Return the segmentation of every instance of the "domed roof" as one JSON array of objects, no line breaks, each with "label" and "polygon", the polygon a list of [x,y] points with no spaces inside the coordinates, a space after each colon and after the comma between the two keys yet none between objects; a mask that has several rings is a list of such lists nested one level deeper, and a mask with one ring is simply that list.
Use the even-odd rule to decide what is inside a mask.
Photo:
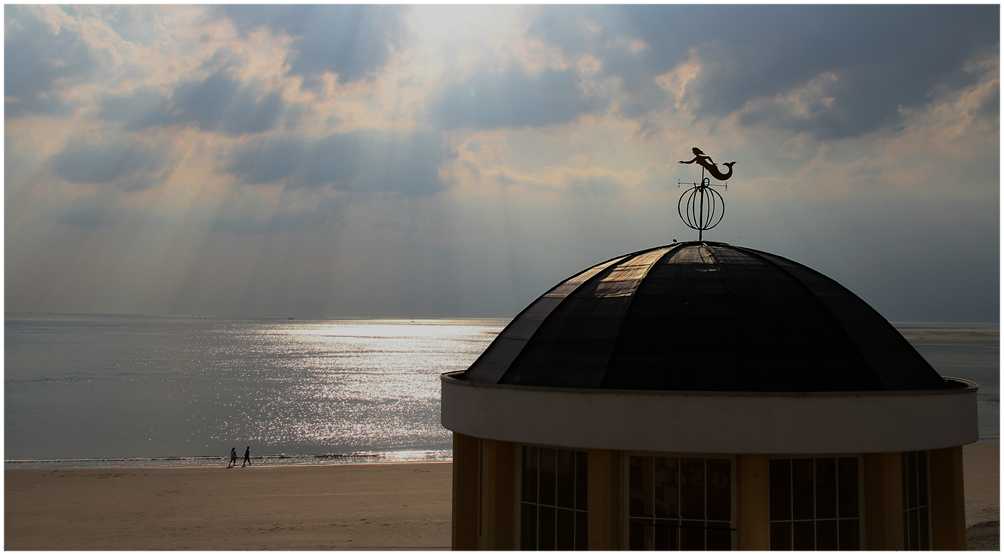
[{"label": "domed roof", "polygon": [[779,256],[723,243],[685,242],[644,250],[599,263],[556,285],[519,313],[463,375],[472,383],[587,388],[661,390],[820,391],[939,389],[949,386],[892,325],[862,300],[835,281],[807,267]]}]

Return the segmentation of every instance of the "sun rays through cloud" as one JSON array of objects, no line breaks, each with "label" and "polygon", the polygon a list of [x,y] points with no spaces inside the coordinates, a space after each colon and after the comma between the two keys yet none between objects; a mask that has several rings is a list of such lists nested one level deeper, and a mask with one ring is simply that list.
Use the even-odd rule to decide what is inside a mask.
[{"label": "sun rays through cloud", "polygon": [[[728,191],[729,215],[712,237],[789,255],[842,280],[891,319],[996,320],[998,303],[999,59],[998,9],[993,6],[247,6],[24,6],[5,8],[5,183],[7,310],[255,315],[298,313],[315,316],[508,315],[567,272],[620,252],[691,237],[676,215],[677,181],[693,176],[679,163],[695,144],[739,164]],[[956,299],[950,306],[935,302],[930,287],[948,288]],[[893,265],[882,260],[904,251],[914,257]],[[923,283],[911,278],[919,270],[933,274]]]}]

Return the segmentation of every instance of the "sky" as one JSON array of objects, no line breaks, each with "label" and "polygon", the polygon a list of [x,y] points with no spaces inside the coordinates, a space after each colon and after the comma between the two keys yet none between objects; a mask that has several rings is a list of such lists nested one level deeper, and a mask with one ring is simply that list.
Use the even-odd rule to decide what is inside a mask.
[{"label": "sky", "polygon": [[116,313],[245,317],[408,317],[511,316],[557,282],[602,259],[672,241],[697,239],[677,217],[678,181],[695,179],[694,166],[679,165],[697,145],[717,161],[737,161],[725,196],[727,216],[706,238],[773,252],[801,262],[841,282],[893,321],[997,322],[999,308],[999,6],[444,6],[8,6],[4,8],[5,300],[7,312]]}]

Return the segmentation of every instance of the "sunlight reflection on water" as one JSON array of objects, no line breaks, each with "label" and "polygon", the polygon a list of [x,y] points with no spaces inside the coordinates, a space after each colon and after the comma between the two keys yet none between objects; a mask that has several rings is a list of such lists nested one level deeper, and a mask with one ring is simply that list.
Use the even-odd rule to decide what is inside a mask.
[{"label": "sunlight reflection on water", "polygon": [[[443,456],[451,447],[449,433],[440,425],[439,374],[467,368],[502,328],[506,320],[235,321],[177,318],[49,316],[5,320],[5,459],[136,459],[218,456],[251,444],[253,454],[280,460],[297,459],[365,460],[407,451]],[[980,436],[998,436],[999,398],[998,329],[965,329],[940,326],[903,326],[903,333],[941,373],[979,382]]]},{"label": "sunlight reflection on water", "polygon": [[449,433],[439,424],[439,374],[468,367],[506,322],[497,320],[217,321],[140,318],[39,318],[7,322],[6,416],[25,425],[6,428],[7,458],[42,458],[134,456],[170,456],[226,452],[232,446],[251,444],[255,453],[293,455],[450,449]]},{"label": "sunlight reflection on water", "polygon": [[240,435],[256,443],[294,450],[342,452],[362,450],[449,448],[449,435],[438,422],[439,374],[466,368],[483,349],[501,326],[496,322],[469,322],[442,320],[381,320],[383,321],[309,322],[254,329],[251,333],[241,328],[220,331],[236,335],[246,351],[268,352],[275,362],[269,364],[245,365],[241,374],[246,381],[269,381],[271,386],[249,389],[250,403],[258,407],[255,413],[242,413],[235,408],[223,422],[220,433],[211,434],[210,439],[224,441]]}]

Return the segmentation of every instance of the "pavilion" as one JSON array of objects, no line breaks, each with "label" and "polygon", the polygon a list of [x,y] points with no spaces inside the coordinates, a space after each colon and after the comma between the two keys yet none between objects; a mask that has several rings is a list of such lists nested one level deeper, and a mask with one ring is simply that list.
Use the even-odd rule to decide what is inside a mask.
[{"label": "pavilion", "polygon": [[962,445],[977,441],[976,388],[972,383],[939,375],[887,320],[843,286],[810,268],[777,255],[723,243],[700,241],[676,243],[619,256],[587,268],[553,287],[519,313],[469,369],[442,375],[442,424],[453,432],[454,457],[452,546],[456,549],[851,549],[965,549]]}]

